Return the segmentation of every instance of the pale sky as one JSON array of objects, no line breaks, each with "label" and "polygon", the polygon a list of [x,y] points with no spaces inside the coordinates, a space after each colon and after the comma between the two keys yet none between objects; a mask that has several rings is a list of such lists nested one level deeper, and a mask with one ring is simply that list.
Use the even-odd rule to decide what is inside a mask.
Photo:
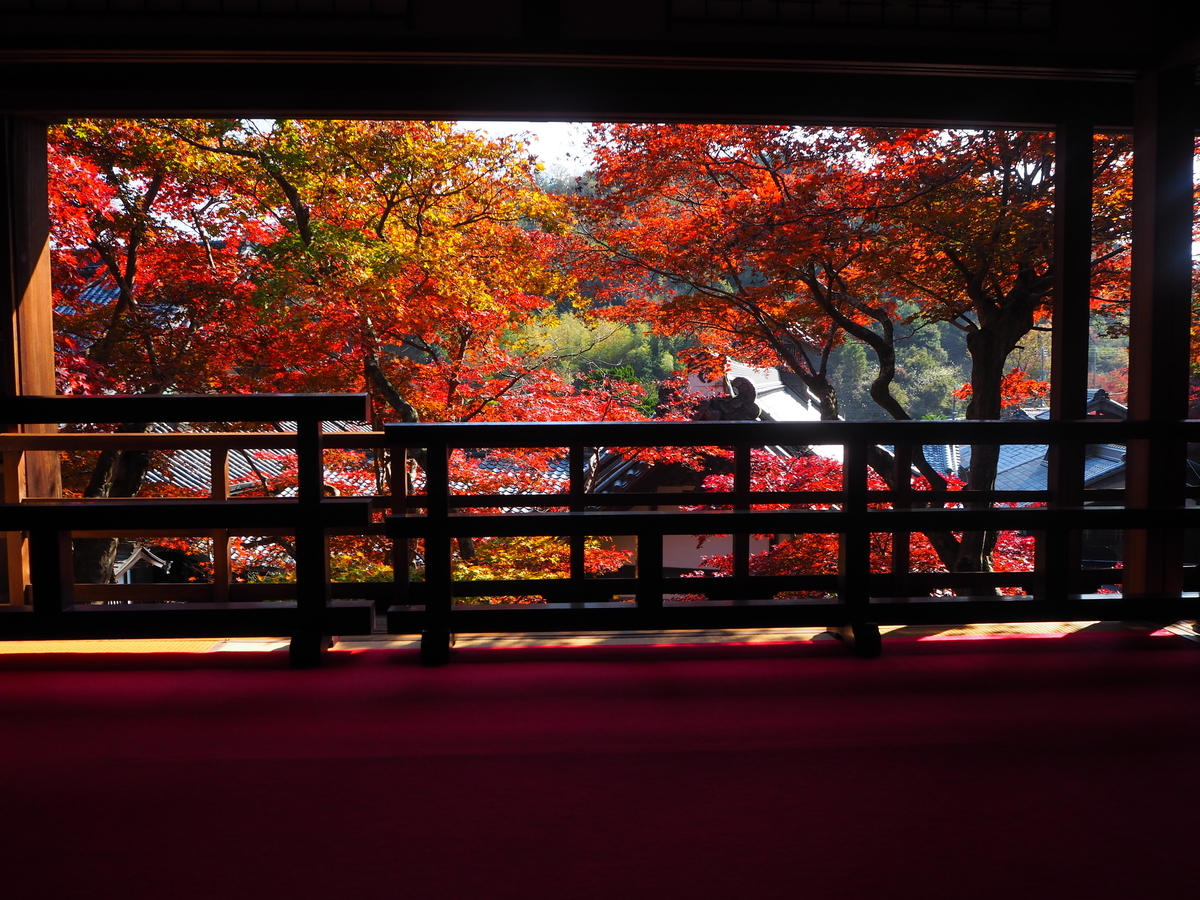
[{"label": "pale sky", "polygon": [[588,168],[589,156],[584,146],[584,140],[589,124],[577,122],[521,122],[499,121],[460,121],[456,124],[464,128],[484,132],[491,136],[498,137],[527,133],[532,137],[531,150],[551,173],[557,165],[561,165],[571,177],[581,175]]}]

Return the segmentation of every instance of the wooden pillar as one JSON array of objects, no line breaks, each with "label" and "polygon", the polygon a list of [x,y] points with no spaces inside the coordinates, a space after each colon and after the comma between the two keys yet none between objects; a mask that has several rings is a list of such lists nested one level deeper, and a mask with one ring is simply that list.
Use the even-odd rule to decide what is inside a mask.
[{"label": "wooden pillar", "polygon": [[1055,229],[1052,352],[1053,368],[1050,397],[1051,417],[1057,419],[1081,419],[1086,415],[1090,311],[1092,207],[1093,201],[1093,129],[1089,122],[1069,121],[1060,125],[1056,132],[1055,151]]},{"label": "wooden pillar", "polygon": [[[51,394],[55,392],[47,179],[46,124],[20,116],[0,116],[0,288],[3,322],[0,326],[0,396],[6,398],[30,394]],[[27,497],[55,497],[61,494],[58,460],[54,452],[4,453],[1,473],[4,501],[17,502]],[[4,536],[5,552],[0,555],[2,602],[20,603],[29,568],[28,548],[21,534],[9,534]],[[0,429],[36,433],[57,431],[56,424],[23,426],[0,421]]]},{"label": "wooden pillar", "polygon": [[297,422],[297,442],[298,496],[301,518],[294,535],[296,554],[297,629],[292,635],[290,656],[293,667],[316,666],[327,643],[326,613],[330,599],[330,575],[328,531],[322,523],[320,510],[324,489],[324,475],[322,455],[322,424],[320,420],[301,417]]},{"label": "wooden pillar", "polygon": [[[1053,366],[1050,397],[1050,418],[1057,420],[1078,420],[1086,416],[1090,311],[1092,212],[1093,198],[1093,126],[1088,122],[1069,120],[1059,125],[1055,138],[1055,226],[1052,352]],[[1038,560],[1045,596],[1057,600],[1077,591],[1082,553],[1082,531],[1041,533],[1037,542]],[[1083,444],[1054,444],[1050,449],[1048,464],[1048,485],[1054,505],[1061,507],[1080,507],[1083,502]]]},{"label": "wooden pillar", "polygon": [[[1129,419],[1166,425],[1187,417],[1191,303],[1195,66],[1189,65],[1144,74],[1139,80],[1135,123],[1132,288],[1130,322]],[[1127,504],[1134,507],[1182,506],[1185,469],[1185,442],[1166,437],[1130,442],[1127,469]],[[1182,589],[1182,531],[1178,527],[1126,532],[1124,590],[1128,593],[1171,593]]]},{"label": "wooden pillar", "polygon": [[840,536],[838,583],[839,602],[847,608],[846,618],[849,624],[830,629],[850,645],[858,656],[872,657],[880,655],[881,645],[878,623],[872,620],[870,607],[871,569],[870,532],[866,517],[869,498],[867,474],[867,446],[862,440],[856,440],[843,444],[843,466],[842,507],[849,515],[849,523]]}]

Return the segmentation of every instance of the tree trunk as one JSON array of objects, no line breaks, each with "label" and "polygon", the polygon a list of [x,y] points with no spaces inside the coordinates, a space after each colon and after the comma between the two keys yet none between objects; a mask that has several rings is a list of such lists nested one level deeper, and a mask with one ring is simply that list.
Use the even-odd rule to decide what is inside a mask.
[{"label": "tree trunk", "polygon": [[[1033,308],[1039,301],[1027,297],[1020,300],[999,304],[978,304],[980,327],[968,336],[968,352],[972,360],[971,373],[972,396],[966,412],[967,420],[1000,420],[1003,407],[1002,384],[1008,357],[1020,341],[1033,327]],[[964,533],[959,542],[959,550],[950,571],[992,571],[992,556],[998,535],[995,531]],[[967,488],[973,490],[994,490],[998,466],[1000,444],[972,444],[971,461],[968,469]],[[987,508],[993,504],[983,502],[967,503],[968,508]]]}]

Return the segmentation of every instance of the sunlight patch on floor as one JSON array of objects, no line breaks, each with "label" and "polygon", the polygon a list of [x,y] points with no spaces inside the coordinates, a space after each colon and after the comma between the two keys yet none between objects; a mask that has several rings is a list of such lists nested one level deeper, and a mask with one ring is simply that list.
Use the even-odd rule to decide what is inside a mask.
[{"label": "sunlight patch on floor", "polygon": [[84,653],[196,653],[213,651],[223,640],[208,638],[204,639],[147,639],[8,641],[0,642],[0,654]]},{"label": "sunlight patch on floor", "polygon": [[[648,646],[720,644],[778,644],[836,640],[835,636],[822,627],[790,628],[515,633],[458,634],[455,649],[481,649],[545,647]],[[1200,642],[1200,638],[1190,620],[1161,628],[1147,623],[1080,621],[1039,623],[1000,623],[965,625],[880,626],[884,640],[946,641],[1061,638],[1083,631],[1126,631],[1159,636],[1177,636]],[[247,638],[0,641],[0,654],[83,653],[177,653],[286,651],[290,643],[286,637]],[[419,650],[420,638],[416,635],[374,634],[341,638],[332,648],[332,652],[362,652],[378,649]]]}]

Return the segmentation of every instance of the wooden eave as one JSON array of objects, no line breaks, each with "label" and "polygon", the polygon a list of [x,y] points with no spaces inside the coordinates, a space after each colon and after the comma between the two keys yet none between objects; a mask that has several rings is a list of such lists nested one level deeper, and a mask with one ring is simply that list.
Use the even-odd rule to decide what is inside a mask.
[{"label": "wooden eave", "polygon": [[1127,131],[1133,126],[1134,73],[1029,74],[888,66],[743,63],[728,66],[668,65],[666,61],[583,58],[460,57],[428,55],[377,57],[228,56],[138,60],[127,57],[46,61],[0,53],[0,111],[52,118],[71,116],[207,116],[260,115],[306,117],[499,118],[539,120],[782,122],[801,124],[925,124],[933,126],[995,126],[1051,128],[1067,114],[1090,118],[1100,130]]},{"label": "wooden eave", "polygon": [[1054,32],[959,32],[930,29],[829,28],[772,29],[680,24],[668,29],[644,11],[598,35],[577,26],[580,4],[562,0],[561,28],[532,29],[496,13],[497,5],[459,1],[450,8],[487,8],[487,17],[437,18],[414,2],[412,16],[405,18],[105,15],[3,15],[0,26],[0,111],[51,118],[70,116],[261,115],[265,116],[550,119],[958,125],[1052,128],[1067,116],[1079,117],[1106,131],[1131,129],[1137,73],[1175,59],[1193,58],[1199,46],[1187,28],[1160,41],[1152,24],[1128,4],[1108,2],[1107,6],[1130,13],[1119,30],[1100,26],[1097,5],[1063,1]]}]

